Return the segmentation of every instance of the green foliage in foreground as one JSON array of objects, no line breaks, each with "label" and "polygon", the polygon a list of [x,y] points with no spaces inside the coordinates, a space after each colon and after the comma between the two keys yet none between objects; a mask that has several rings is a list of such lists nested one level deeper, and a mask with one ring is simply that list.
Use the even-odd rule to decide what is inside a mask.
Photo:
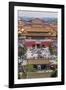
[{"label": "green foliage in foreground", "polygon": [[51,75],[51,77],[57,77],[57,70],[55,70]]},{"label": "green foliage in foreground", "polygon": [[37,70],[32,66],[34,65],[28,64],[27,67],[27,71],[30,72],[35,72]]},{"label": "green foliage in foreground", "polygon": [[19,57],[23,56],[26,52],[27,51],[27,47],[25,46],[23,47],[19,47],[18,54]]},{"label": "green foliage in foreground", "polygon": [[27,76],[27,72],[25,72],[22,74],[22,78],[25,79]]},{"label": "green foliage in foreground", "polygon": [[21,75],[19,72],[18,77],[18,79],[26,79],[27,75],[27,72],[21,72]]},{"label": "green foliage in foreground", "polygon": [[57,55],[56,49],[54,47],[51,47],[49,48],[51,55]]}]

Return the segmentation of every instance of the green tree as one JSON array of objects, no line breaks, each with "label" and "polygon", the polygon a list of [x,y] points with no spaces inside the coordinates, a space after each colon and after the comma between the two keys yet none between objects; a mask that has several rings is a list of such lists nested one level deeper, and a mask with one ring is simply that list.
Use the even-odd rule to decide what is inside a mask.
[{"label": "green tree", "polygon": [[57,70],[55,70],[51,75],[51,77],[57,77]]},{"label": "green tree", "polygon": [[32,64],[28,64],[27,67],[27,71],[30,72],[35,72],[36,70],[33,66]]},{"label": "green tree", "polygon": [[19,46],[18,53],[18,55],[19,57],[24,56],[27,50],[26,46],[20,47],[22,46]]}]

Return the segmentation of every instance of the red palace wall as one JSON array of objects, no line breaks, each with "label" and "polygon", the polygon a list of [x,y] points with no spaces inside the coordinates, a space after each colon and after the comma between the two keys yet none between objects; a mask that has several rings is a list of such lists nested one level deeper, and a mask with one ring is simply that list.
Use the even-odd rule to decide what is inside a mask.
[{"label": "red palace wall", "polygon": [[29,42],[25,42],[24,44],[29,47],[31,47],[33,45],[38,45],[36,44],[43,45],[46,47],[49,47],[51,44],[51,42],[35,42],[27,41]]}]

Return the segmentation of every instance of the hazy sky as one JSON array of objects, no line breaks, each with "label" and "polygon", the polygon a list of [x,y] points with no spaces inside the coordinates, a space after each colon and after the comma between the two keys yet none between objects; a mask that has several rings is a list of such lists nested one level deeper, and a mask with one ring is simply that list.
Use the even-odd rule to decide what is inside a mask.
[{"label": "hazy sky", "polygon": [[44,11],[31,11],[19,10],[18,12],[18,16],[21,17],[28,17],[39,18],[48,17],[53,18],[57,18],[57,12],[50,12],[46,11],[48,12]]}]

